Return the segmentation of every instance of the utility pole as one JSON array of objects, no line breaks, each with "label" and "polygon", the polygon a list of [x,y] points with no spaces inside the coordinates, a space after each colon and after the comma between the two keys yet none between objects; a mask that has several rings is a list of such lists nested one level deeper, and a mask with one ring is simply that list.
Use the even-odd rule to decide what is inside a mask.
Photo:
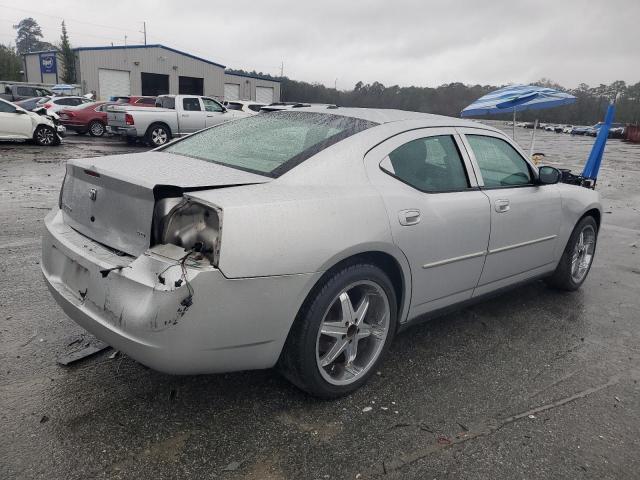
[{"label": "utility pole", "polygon": [[143,31],[139,33],[143,33],[144,37],[144,44],[146,47],[147,43],[147,38],[146,25],[146,21],[143,21]]},{"label": "utility pole", "polygon": [[282,60],[281,64],[280,75],[281,79],[284,75],[283,76],[284,67],[284,63]]}]

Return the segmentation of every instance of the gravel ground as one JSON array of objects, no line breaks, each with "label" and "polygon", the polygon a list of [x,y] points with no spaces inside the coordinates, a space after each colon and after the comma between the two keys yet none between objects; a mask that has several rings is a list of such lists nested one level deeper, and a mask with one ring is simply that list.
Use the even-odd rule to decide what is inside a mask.
[{"label": "gravel ground", "polygon": [[[110,140],[70,135],[59,148],[47,148],[18,144],[0,144],[0,437],[0,479],[172,478],[225,479],[427,478],[478,479],[551,478],[636,479],[640,470],[640,300],[640,146],[613,140],[608,144],[598,189],[602,192],[605,212],[595,263],[583,289],[572,294],[554,292],[537,282],[451,315],[415,327],[399,335],[379,371],[365,388],[342,400],[323,402],[307,397],[270,370],[219,375],[175,377],[154,372],[125,357],[106,351],[67,368],[56,365],[56,357],[77,347],[73,342],[84,332],[63,314],[47,291],[40,272],[40,237],[43,216],[56,202],[66,159],[145,150]],[[545,152],[550,163],[580,170],[594,139],[540,132],[535,150]],[[517,139],[528,149],[530,130],[518,129]]]}]

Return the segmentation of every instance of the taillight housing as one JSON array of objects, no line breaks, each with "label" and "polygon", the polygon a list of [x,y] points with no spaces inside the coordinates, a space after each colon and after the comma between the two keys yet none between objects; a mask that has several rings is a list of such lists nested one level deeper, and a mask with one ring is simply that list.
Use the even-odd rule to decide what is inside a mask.
[{"label": "taillight housing", "polygon": [[222,210],[212,205],[206,205],[189,198],[185,198],[169,212],[163,221],[161,243],[176,245],[200,254],[209,260],[212,265],[217,266],[219,261],[222,224]]},{"label": "taillight housing", "polygon": [[131,114],[127,113],[125,115],[125,121],[126,125],[134,125],[134,120]]}]

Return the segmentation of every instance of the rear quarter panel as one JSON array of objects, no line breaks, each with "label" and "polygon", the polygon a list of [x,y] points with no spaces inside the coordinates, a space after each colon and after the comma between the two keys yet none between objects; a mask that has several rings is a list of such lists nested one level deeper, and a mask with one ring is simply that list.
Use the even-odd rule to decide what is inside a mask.
[{"label": "rear quarter panel", "polygon": [[558,261],[562,255],[572,232],[574,228],[582,216],[590,210],[595,209],[600,213],[600,218],[602,218],[602,208],[600,195],[597,191],[578,186],[560,183],[559,186],[562,205],[562,217],[560,226],[559,237],[560,241],[557,243],[555,257]]}]

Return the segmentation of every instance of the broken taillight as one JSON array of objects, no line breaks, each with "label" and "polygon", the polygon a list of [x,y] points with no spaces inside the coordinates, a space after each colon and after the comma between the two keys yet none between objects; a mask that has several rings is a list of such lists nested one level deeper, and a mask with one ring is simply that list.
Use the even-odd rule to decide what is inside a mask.
[{"label": "broken taillight", "polygon": [[126,113],[125,116],[125,123],[128,125],[134,125],[134,120],[131,114]]}]

